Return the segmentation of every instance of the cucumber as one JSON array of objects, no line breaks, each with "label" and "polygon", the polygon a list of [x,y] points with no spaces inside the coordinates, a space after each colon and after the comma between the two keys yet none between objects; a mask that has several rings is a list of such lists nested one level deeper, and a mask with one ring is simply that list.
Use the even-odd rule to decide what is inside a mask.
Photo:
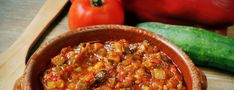
[{"label": "cucumber", "polygon": [[194,27],[184,26],[172,25],[154,22],[145,22],[137,25],[137,27],[145,29],[163,36],[171,41],[181,48],[181,49],[187,53],[196,65],[211,67],[212,67],[227,71],[234,73],[234,39],[229,37],[223,36],[203,29]]}]

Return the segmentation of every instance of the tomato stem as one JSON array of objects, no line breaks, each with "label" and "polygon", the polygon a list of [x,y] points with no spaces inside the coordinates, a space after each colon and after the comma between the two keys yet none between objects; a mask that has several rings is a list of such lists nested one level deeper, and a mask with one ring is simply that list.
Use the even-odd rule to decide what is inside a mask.
[{"label": "tomato stem", "polygon": [[99,7],[103,5],[104,1],[102,0],[91,0],[91,4],[96,7]]}]

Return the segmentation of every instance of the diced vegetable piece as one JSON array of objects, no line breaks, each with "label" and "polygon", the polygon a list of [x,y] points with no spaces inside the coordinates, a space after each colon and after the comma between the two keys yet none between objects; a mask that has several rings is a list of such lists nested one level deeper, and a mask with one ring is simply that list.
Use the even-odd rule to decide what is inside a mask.
[{"label": "diced vegetable piece", "polygon": [[125,51],[124,47],[121,43],[117,42],[115,42],[113,46],[114,46],[114,50],[117,52],[121,52],[121,53]]},{"label": "diced vegetable piece", "polygon": [[167,82],[167,86],[170,88],[177,88],[177,84],[180,82],[174,78],[170,78]]},{"label": "diced vegetable piece", "polygon": [[88,66],[87,70],[90,71],[94,71],[96,69],[93,69],[93,66]]},{"label": "diced vegetable piece", "polygon": [[151,46],[146,46],[146,51],[144,52],[149,53],[153,53],[153,47]]},{"label": "diced vegetable piece", "polygon": [[130,64],[132,61],[133,63],[133,56],[131,55],[126,55],[124,60],[122,62],[123,65],[126,66]]},{"label": "diced vegetable piece", "polygon": [[92,72],[89,72],[85,73],[85,75],[81,76],[80,79],[81,82],[89,82],[94,80],[94,77]]},{"label": "diced vegetable piece", "polygon": [[143,85],[142,89],[145,90],[151,90],[148,86],[144,85]]},{"label": "diced vegetable piece", "polygon": [[95,76],[95,81],[93,82],[91,86],[93,87],[97,87],[106,80],[106,73],[108,73],[104,70],[102,70],[98,72]]},{"label": "diced vegetable piece", "polygon": [[139,68],[140,64],[139,62],[133,62],[132,64],[131,62],[132,68],[133,70],[134,68],[134,70],[138,68]]},{"label": "diced vegetable piece", "polygon": [[141,76],[145,74],[145,72],[143,68],[139,68],[141,69],[136,70],[135,74],[136,72],[136,75],[140,75]]},{"label": "diced vegetable piece", "polygon": [[162,69],[154,69],[153,72],[153,77],[157,79],[165,79],[166,78],[166,74],[164,70]]},{"label": "diced vegetable piece", "polygon": [[107,71],[106,70],[102,70],[100,71],[95,75],[95,79],[98,81],[102,81],[105,77],[107,73]]},{"label": "diced vegetable piece", "polygon": [[59,54],[60,55],[58,55],[53,58],[52,57],[51,63],[58,66],[58,65],[62,65],[65,61],[65,58]]},{"label": "diced vegetable piece", "polygon": [[61,79],[60,79],[56,81],[56,84],[58,88],[63,88],[64,86],[64,81]]},{"label": "diced vegetable piece", "polygon": [[179,90],[181,90],[183,86],[182,84],[182,81],[179,81],[179,85],[178,83],[177,88]]},{"label": "diced vegetable piece", "polygon": [[65,54],[64,55],[68,52],[72,51],[72,48],[70,47],[66,47],[61,50],[61,54]]},{"label": "diced vegetable piece", "polygon": [[108,81],[111,87],[115,87],[114,86],[116,83],[116,78],[109,78]]},{"label": "diced vegetable piece", "polygon": [[113,61],[117,63],[120,62],[120,56],[115,52],[111,52],[109,56],[108,54],[108,59],[109,61]]},{"label": "diced vegetable piece", "polygon": [[138,48],[137,44],[130,44],[128,48],[129,48],[129,49],[132,53],[137,51],[137,46]]},{"label": "diced vegetable piece", "polygon": [[74,51],[71,51],[67,53],[66,56],[68,59],[69,60],[73,61],[74,63],[78,55],[78,53]]},{"label": "diced vegetable piece", "polygon": [[77,67],[75,70],[77,72],[79,72],[83,69],[81,67]]},{"label": "diced vegetable piece", "polygon": [[144,76],[145,72],[143,68],[139,68],[141,69],[136,70],[134,77],[136,79],[135,82],[136,83],[138,84],[142,82],[143,74]]},{"label": "diced vegetable piece", "polygon": [[61,75],[62,69],[58,66],[51,68],[53,72],[54,70],[55,74],[59,75],[60,73]]},{"label": "diced vegetable piece", "polygon": [[144,40],[142,45],[145,47],[145,51],[144,52],[148,53],[152,53],[153,52],[153,48],[150,44],[149,41],[145,40]]},{"label": "diced vegetable piece", "polygon": [[56,86],[54,81],[50,81],[48,82],[47,83],[47,88],[50,89],[57,87]]},{"label": "diced vegetable piece", "polygon": [[63,88],[64,86],[64,81],[60,79],[56,81],[51,81],[47,82],[47,88],[53,89],[54,88]]},{"label": "diced vegetable piece", "polygon": [[145,45],[141,45],[137,48],[139,48],[138,51],[139,52],[144,52],[146,50],[146,46]]},{"label": "diced vegetable piece", "polygon": [[75,90],[84,90],[88,89],[88,84],[87,83],[82,81],[78,81],[76,85]]},{"label": "diced vegetable piece", "polygon": [[147,45],[151,45],[150,44],[148,40],[144,40],[142,43],[142,45],[149,46]]},{"label": "diced vegetable piece", "polygon": [[159,52],[157,53],[156,54],[156,58],[160,60],[161,60],[161,53]]},{"label": "diced vegetable piece", "polygon": [[127,77],[125,77],[125,78],[121,84],[125,87],[130,86],[132,85],[132,81],[133,79],[132,75],[127,75]]},{"label": "diced vegetable piece", "polygon": [[94,51],[96,51],[103,47],[103,44],[99,43],[94,43],[93,45],[94,49],[93,47]]},{"label": "diced vegetable piece", "polygon": [[150,54],[150,56],[149,57],[154,64],[161,64],[161,60],[160,53],[155,53],[157,54]]},{"label": "diced vegetable piece", "polygon": [[75,88],[76,86],[77,85],[73,83],[69,83],[68,88]]},{"label": "diced vegetable piece", "polygon": [[97,62],[94,66],[94,68],[93,68],[95,72],[97,72],[101,70],[103,68],[104,64],[101,62]]},{"label": "diced vegetable piece", "polygon": [[[163,87],[163,90],[168,90],[168,88],[165,84]],[[177,89],[180,90],[182,89]]]},{"label": "diced vegetable piece", "polygon": [[143,65],[144,66],[147,68],[151,67],[153,65],[150,60],[146,60],[142,63]]},{"label": "diced vegetable piece", "polygon": [[140,75],[134,75],[135,80],[136,78],[135,82],[136,84],[140,84],[141,83],[141,79]]},{"label": "diced vegetable piece", "polygon": [[97,55],[102,56],[106,56],[107,52],[108,51],[104,48],[99,49],[96,53]]},{"label": "diced vegetable piece", "polygon": [[155,64],[161,64],[161,61],[157,59],[152,59],[152,62]]},{"label": "diced vegetable piece", "polygon": [[131,63],[129,59],[125,60],[123,60],[122,63],[125,67],[126,66],[130,64]]}]

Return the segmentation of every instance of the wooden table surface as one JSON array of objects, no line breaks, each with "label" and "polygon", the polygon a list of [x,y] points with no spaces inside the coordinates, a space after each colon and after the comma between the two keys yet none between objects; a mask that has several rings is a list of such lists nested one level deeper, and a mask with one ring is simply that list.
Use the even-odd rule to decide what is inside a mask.
[{"label": "wooden table surface", "polygon": [[[46,0],[0,0],[0,53],[7,49],[20,35],[31,21],[44,2]],[[208,90],[234,90],[234,74],[231,74],[226,72],[218,71],[213,69],[201,67],[198,67],[204,71],[207,77],[208,81]],[[67,18],[67,14],[69,7],[68,5],[59,17],[58,17],[54,23],[48,28],[48,32],[45,34],[43,39],[40,40],[43,42],[45,42],[58,35],[68,31]]]}]

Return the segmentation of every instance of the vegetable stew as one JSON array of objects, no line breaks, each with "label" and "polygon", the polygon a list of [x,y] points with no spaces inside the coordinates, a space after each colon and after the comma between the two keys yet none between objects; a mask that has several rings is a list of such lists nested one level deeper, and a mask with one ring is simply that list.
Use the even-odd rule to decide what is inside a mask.
[{"label": "vegetable stew", "polygon": [[163,90],[186,90],[186,86],[182,76],[177,67],[173,63],[171,59],[156,46],[152,45],[151,43],[146,40],[136,43],[130,43],[124,39],[117,41],[106,41],[105,43],[93,42],[80,43],[78,46],[71,46],[63,48],[59,54],[51,59],[51,63],[50,65],[41,78],[41,82],[44,86],[44,90],[53,90],[57,89],[68,90],[91,90],[89,89],[98,90]]}]

